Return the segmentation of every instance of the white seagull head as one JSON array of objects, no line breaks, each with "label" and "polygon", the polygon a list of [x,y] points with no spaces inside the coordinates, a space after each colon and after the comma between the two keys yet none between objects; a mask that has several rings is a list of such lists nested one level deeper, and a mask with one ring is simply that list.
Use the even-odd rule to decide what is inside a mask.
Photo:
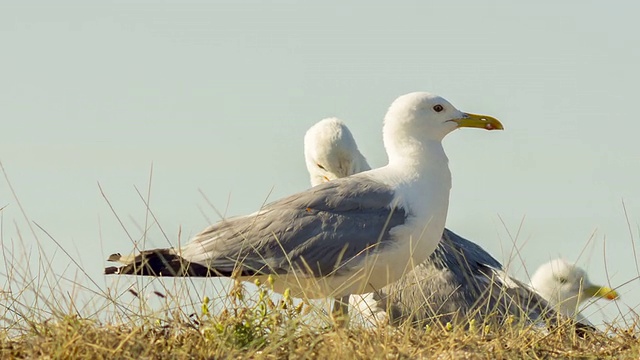
[{"label": "white seagull head", "polygon": [[334,118],[326,118],[313,125],[306,133],[304,139],[304,149],[306,166],[310,175],[312,186],[365,171],[371,170],[364,156],[361,154],[353,137],[347,126],[340,119]]},{"label": "white seagull head", "polygon": [[579,267],[563,259],[555,259],[540,266],[531,279],[531,285],[537,293],[543,297],[562,314],[572,317],[576,315],[579,309],[580,304],[589,299],[594,298],[601,298],[612,300],[619,298],[617,293],[609,287],[591,284],[585,271]]},{"label": "white seagull head", "polygon": [[439,142],[449,133],[458,128],[465,127],[480,128],[488,130],[502,130],[503,126],[498,120],[490,116],[465,113],[455,108],[452,104],[442,97],[425,92],[415,92],[400,96],[390,106],[384,120],[383,134],[385,146],[389,152],[390,158],[395,155],[401,156],[420,151],[429,142]]}]

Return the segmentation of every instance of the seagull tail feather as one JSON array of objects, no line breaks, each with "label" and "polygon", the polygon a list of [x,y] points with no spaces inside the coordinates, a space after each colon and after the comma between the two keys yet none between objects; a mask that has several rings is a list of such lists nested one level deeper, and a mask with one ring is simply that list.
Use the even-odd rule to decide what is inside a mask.
[{"label": "seagull tail feather", "polygon": [[107,261],[115,262],[119,262],[126,265],[117,267],[107,267],[103,270],[105,274],[153,276],[174,277],[186,277],[190,276],[199,277],[213,277],[223,275],[219,274],[207,267],[197,263],[190,262],[175,253],[174,249],[156,249],[144,251],[135,256],[123,256],[117,253],[109,256]]}]

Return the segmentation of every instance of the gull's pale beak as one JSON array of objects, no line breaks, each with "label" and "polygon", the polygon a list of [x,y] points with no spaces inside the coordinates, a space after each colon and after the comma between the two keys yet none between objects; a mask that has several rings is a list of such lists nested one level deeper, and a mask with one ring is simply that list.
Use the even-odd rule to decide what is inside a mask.
[{"label": "gull's pale beak", "polygon": [[608,300],[615,300],[619,298],[619,296],[616,291],[608,287],[602,286],[593,285],[584,289],[584,292],[587,296],[592,297],[604,298]]},{"label": "gull's pale beak", "polygon": [[464,113],[464,117],[450,120],[457,123],[459,127],[465,127],[480,128],[488,130],[503,130],[504,128],[500,121],[493,117],[485,115],[481,115],[469,113]]}]

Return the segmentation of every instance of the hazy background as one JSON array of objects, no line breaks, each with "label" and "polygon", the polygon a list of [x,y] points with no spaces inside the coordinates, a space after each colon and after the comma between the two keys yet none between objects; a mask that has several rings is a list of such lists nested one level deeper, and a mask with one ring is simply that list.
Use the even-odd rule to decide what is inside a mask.
[{"label": "hazy background", "polygon": [[[509,272],[527,281],[522,261],[530,272],[548,259],[563,256],[586,268],[594,282],[618,286],[623,299],[616,304],[601,301],[584,313],[594,320],[610,318],[640,306],[634,243],[638,246],[640,205],[638,85],[640,81],[638,2],[550,1],[516,4],[512,1],[398,1],[385,5],[361,2],[235,1],[116,1],[0,2],[0,160],[29,219],[44,227],[104,289],[115,280],[101,276],[107,254],[134,249],[131,241],[98,189],[99,183],[133,239],[141,240],[147,211],[134,186],[146,196],[153,163],[150,206],[172,245],[186,240],[220,217],[207,204],[200,189],[220,211],[232,216],[256,211],[265,200],[273,200],[308,187],[302,143],[305,130],[323,117],[338,116],[346,121],[373,167],[387,162],[381,139],[381,120],[389,104],[400,94],[421,90],[440,94],[464,111],[494,115],[505,124],[504,133],[465,129],[451,134],[445,142],[454,179],[447,227],[478,243],[506,264],[512,256],[513,240],[522,248],[521,259],[516,257]],[[44,253],[55,269],[83,282],[83,278],[56,244],[37,228],[33,236],[4,178],[0,184],[3,249],[36,269]],[[146,247],[167,246],[167,241],[156,226],[149,232]]]}]

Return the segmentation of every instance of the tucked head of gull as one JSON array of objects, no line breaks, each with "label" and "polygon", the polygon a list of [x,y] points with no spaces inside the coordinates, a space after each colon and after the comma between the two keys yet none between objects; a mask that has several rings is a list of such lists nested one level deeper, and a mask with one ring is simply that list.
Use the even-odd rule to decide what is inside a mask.
[{"label": "tucked head of gull", "polygon": [[306,166],[310,175],[312,187],[322,183],[365,171],[371,169],[365,158],[360,152],[354,139],[349,129],[340,119],[334,118],[326,118],[313,125],[306,133],[304,139],[304,150]]},{"label": "tucked head of gull", "polygon": [[531,279],[531,285],[535,290],[561,313],[567,316],[572,317],[579,313],[578,312],[580,305],[587,300],[593,298],[603,298],[609,300],[614,300],[619,297],[617,292],[606,286],[595,285],[590,282],[585,271],[579,267],[563,259],[555,259],[542,265],[538,268]]},{"label": "tucked head of gull", "polygon": [[424,260],[435,250],[444,229],[451,183],[447,160],[441,142],[444,136],[459,127],[473,127],[491,130],[503,128],[500,122],[492,117],[463,113],[442,98],[428,93],[411,93],[400,97],[391,105],[384,120],[383,135],[389,161],[387,166],[326,183],[268,204],[254,214],[226,219],[207,228],[181,249],[158,249],[145,251],[135,256],[110,255],[109,261],[121,262],[123,266],[105,268],[105,274],[129,274],[159,276],[232,276],[247,280],[275,275],[274,291],[282,292],[289,287],[292,296],[313,298],[336,297],[378,289],[396,280],[406,271]]}]

